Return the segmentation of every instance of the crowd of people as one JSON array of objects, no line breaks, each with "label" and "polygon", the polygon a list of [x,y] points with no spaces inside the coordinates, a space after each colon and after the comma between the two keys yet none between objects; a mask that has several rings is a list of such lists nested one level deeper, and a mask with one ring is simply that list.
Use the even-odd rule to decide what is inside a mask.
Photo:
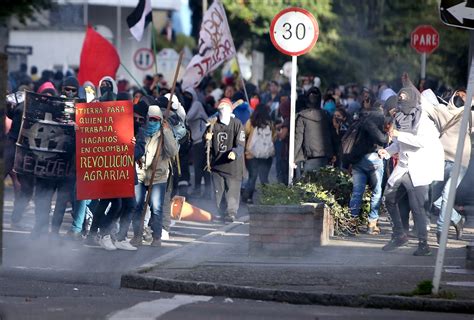
[{"label": "crowd of people", "polygon": [[[10,75],[10,93],[24,90],[55,96],[61,96],[87,102],[125,100],[133,101],[135,160],[135,198],[77,200],[75,194],[75,177],[51,181],[17,173],[13,169],[16,143],[21,127],[23,103],[11,103],[7,115],[12,121],[5,152],[6,173],[14,180],[15,198],[11,224],[15,228],[22,228],[22,215],[31,198],[35,205],[35,225],[30,236],[37,238],[48,234],[52,197],[57,193],[51,225],[51,237],[58,236],[68,202],[72,205],[73,222],[67,234],[72,239],[99,245],[107,250],[134,250],[146,240],[153,246],[161,246],[161,240],[169,238],[171,199],[176,194],[216,200],[217,218],[227,223],[234,221],[240,202],[253,203],[257,179],[263,184],[269,183],[269,174],[274,162],[277,182],[287,184],[289,172],[289,131],[295,130],[295,177],[331,165],[352,173],[353,189],[350,206],[352,216],[351,227],[354,234],[358,233],[362,199],[367,185],[372,189],[367,233],[377,235],[380,231],[378,224],[380,207],[383,198],[393,226],[392,240],[382,249],[392,250],[407,243],[409,233],[409,212],[413,215],[419,245],[414,255],[431,255],[427,240],[431,211],[439,211],[436,234],[439,238],[444,219],[462,111],[465,101],[465,90],[443,91],[414,86],[405,74],[402,78],[402,87],[397,93],[385,83],[369,88],[353,85],[342,86],[330,85],[322,94],[320,78],[305,78],[298,89],[295,129],[290,125],[290,84],[271,81],[262,89],[250,84],[243,88],[240,81],[226,79],[220,85],[207,76],[197,88],[183,90],[178,83],[174,96],[161,75],[146,76],[141,87],[133,87],[127,81],[104,77],[96,88],[92,82],[79,83],[74,74],[46,71],[39,77],[35,74],[28,75],[25,65],[19,71]],[[470,127],[466,137],[461,173],[458,184],[466,172],[470,157]],[[461,238],[465,219],[456,209],[451,216],[457,237]],[[142,216],[147,190],[151,190],[149,218]],[[158,144],[162,147],[157,162],[158,170],[152,170]],[[131,240],[126,240],[131,223],[134,236]],[[171,112],[165,111],[171,99]],[[191,182],[191,166],[195,178]]]}]

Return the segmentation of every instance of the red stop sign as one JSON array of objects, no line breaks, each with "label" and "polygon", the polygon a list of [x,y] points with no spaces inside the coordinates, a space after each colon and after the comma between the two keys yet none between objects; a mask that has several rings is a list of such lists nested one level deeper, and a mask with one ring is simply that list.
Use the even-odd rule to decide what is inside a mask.
[{"label": "red stop sign", "polygon": [[419,54],[426,53],[432,53],[439,45],[439,35],[437,31],[432,26],[428,25],[421,25],[414,29],[411,34],[411,45]]}]

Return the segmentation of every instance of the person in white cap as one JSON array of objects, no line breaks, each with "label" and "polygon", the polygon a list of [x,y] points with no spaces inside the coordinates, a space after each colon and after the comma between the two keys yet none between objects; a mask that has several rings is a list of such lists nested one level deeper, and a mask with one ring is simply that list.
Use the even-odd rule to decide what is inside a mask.
[{"label": "person in white cap", "polygon": [[208,129],[204,135],[207,145],[207,152],[208,162],[207,169],[211,171],[211,174],[216,197],[216,204],[218,208],[221,219],[225,222],[233,222],[238,211],[240,198],[240,191],[243,174],[243,163],[242,159],[245,143],[245,133],[241,122],[232,116],[233,105],[230,99],[224,98],[218,103],[218,117],[211,120]]},{"label": "person in white cap", "polygon": [[[145,154],[140,160],[140,164],[137,169],[138,183],[135,187],[135,195],[137,203],[134,215],[133,222],[134,237],[131,242],[132,245],[140,245],[142,241],[141,218],[145,200],[146,193],[150,184],[153,184],[150,201],[151,217],[151,226],[153,233],[153,241],[151,245],[157,247],[161,246],[162,225],[163,213],[163,205],[167,183],[170,172],[170,160],[178,154],[178,145],[167,122],[163,120],[163,115],[159,106],[155,105],[150,105],[148,111],[148,121],[145,130]],[[160,152],[155,172],[153,176],[153,164],[156,152]],[[161,150],[157,150],[161,143]]]}]

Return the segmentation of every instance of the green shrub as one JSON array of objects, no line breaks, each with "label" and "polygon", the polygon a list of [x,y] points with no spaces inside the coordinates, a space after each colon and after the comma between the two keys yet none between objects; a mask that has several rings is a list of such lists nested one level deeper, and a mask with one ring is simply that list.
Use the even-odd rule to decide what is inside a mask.
[{"label": "green shrub", "polygon": [[[286,186],[282,184],[269,184],[261,186],[260,204],[265,205],[292,205],[313,202],[323,202],[331,209],[330,211],[334,219],[334,230],[337,235],[345,234],[349,226],[349,221],[351,217],[349,205],[352,189],[352,178],[345,172],[337,168],[331,167],[325,167],[316,172],[310,173],[303,177],[292,186]],[[366,224],[368,213],[370,209],[370,193],[367,189],[363,198],[363,202],[359,219],[359,224]]]}]

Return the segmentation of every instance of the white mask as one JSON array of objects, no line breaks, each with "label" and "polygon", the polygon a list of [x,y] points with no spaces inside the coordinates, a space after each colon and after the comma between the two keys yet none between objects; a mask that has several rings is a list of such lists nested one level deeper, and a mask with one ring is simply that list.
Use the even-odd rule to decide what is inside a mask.
[{"label": "white mask", "polygon": [[232,110],[230,106],[229,105],[225,105],[218,110],[219,112],[219,118],[220,122],[226,125],[229,125],[232,113]]}]

